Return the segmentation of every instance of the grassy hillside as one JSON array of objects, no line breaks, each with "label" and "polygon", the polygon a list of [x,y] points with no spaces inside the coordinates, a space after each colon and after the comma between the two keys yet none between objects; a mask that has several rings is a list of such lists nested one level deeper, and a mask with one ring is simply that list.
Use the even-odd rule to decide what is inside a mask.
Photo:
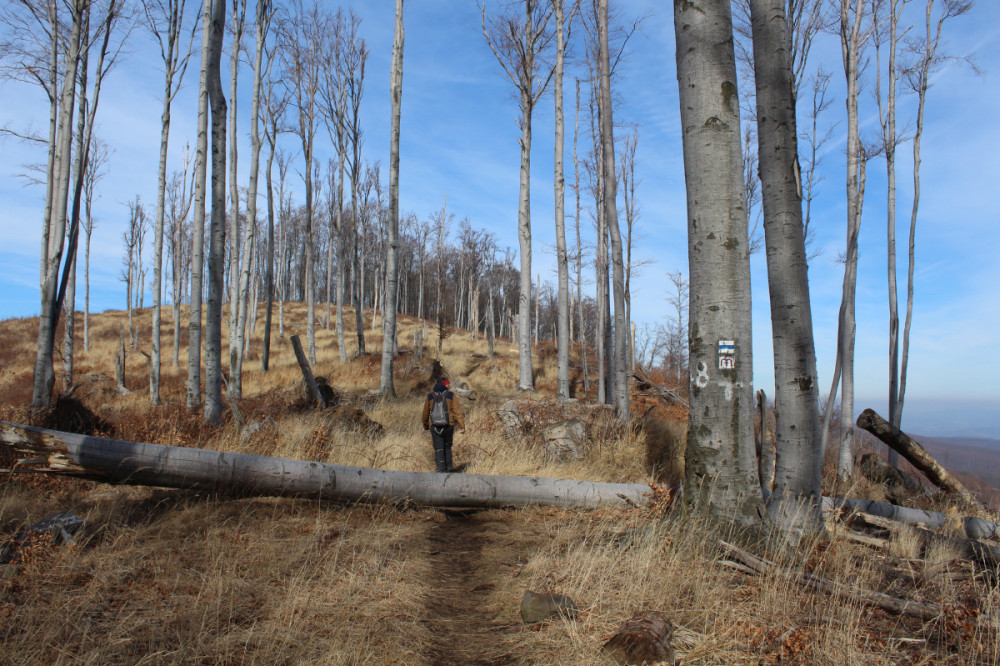
[{"label": "grassy hillside", "polygon": [[[859,542],[831,519],[829,530],[794,549],[747,534],[725,534],[780,564],[842,582],[835,596],[790,583],[777,570],[753,576],[723,565],[717,536],[697,517],[663,507],[591,510],[544,508],[466,512],[269,499],[234,499],[200,493],[98,484],[70,479],[5,474],[0,490],[0,542],[52,513],[68,510],[85,521],[72,546],[54,545],[42,538],[16,548],[0,579],[0,663],[364,663],[611,664],[599,648],[636,611],[665,612],[676,627],[674,645],[684,663],[998,663],[996,632],[979,628],[976,616],[997,613],[1000,602],[996,571],[986,571],[939,544],[922,550],[915,535],[905,529],[888,536],[883,546]],[[115,391],[113,359],[124,312],[92,316],[90,352],[79,341],[72,395],[34,422],[29,410],[35,319],[0,321],[0,419],[135,440],[393,469],[433,471],[431,444],[418,422],[422,397],[436,374],[437,335],[431,326],[424,356],[411,349],[418,321],[403,318],[395,368],[397,400],[384,403],[376,398],[380,353],[357,357],[354,330],[347,331],[349,363],[339,363],[334,332],[318,325],[316,374],[328,382],[336,407],[319,412],[306,402],[288,336],[305,335],[304,307],[287,306],[284,338],[274,333],[270,372],[260,372],[261,325],[255,332],[244,368],[244,399],[219,428],[207,428],[185,409],[186,341],[182,335],[178,367],[173,367],[170,312],[164,311],[162,406],[148,402],[149,311],[140,312],[138,349],[127,354],[126,396]],[[517,393],[517,356],[508,341],[489,359],[486,344],[463,331],[447,331],[439,363],[444,372],[474,389],[477,399],[464,401],[468,431],[456,436],[455,462],[470,473],[535,475],[631,482],[676,481],[682,472],[684,413],[649,396],[636,396],[633,412],[647,416],[624,428],[606,409],[558,405],[552,398],[556,384],[555,351],[542,345],[535,357],[537,396]],[[535,427],[573,410],[584,415],[592,445],[582,462],[547,463],[535,436],[507,439],[495,411],[509,399],[523,400]],[[571,596],[580,610],[576,618],[525,626],[518,613],[523,592],[548,589]],[[932,621],[894,615],[863,605],[860,586],[943,606],[946,611]],[[883,499],[886,491],[861,481],[848,494]],[[367,350],[379,352],[382,336],[368,328]],[[573,371],[576,396],[587,403],[578,373]],[[921,498],[923,506],[946,509],[932,498]]]}]

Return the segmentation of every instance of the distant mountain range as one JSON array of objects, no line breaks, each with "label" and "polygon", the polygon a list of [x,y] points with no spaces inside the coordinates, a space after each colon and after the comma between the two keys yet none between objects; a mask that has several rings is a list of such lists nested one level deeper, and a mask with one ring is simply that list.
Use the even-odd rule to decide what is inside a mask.
[{"label": "distant mountain range", "polygon": [[964,483],[969,476],[992,488],[993,493],[975,484],[966,484],[985,501],[996,504],[1000,497],[1000,440],[991,438],[975,437],[932,437],[908,433],[914,439],[920,443],[947,469],[961,478]]}]

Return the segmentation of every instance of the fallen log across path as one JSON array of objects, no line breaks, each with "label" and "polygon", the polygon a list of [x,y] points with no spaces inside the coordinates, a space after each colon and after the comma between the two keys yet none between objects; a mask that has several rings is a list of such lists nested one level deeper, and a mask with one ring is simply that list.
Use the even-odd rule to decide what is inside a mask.
[{"label": "fallen log across path", "polygon": [[0,444],[20,459],[12,467],[14,471],[52,473],[104,482],[202,490],[242,496],[296,496],[330,500],[404,503],[462,508],[485,508],[532,505],[619,506],[648,504],[653,496],[648,484],[622,484],[548,478],[392,471],[194,448],[141,443],[62,432],[0,421]]}]

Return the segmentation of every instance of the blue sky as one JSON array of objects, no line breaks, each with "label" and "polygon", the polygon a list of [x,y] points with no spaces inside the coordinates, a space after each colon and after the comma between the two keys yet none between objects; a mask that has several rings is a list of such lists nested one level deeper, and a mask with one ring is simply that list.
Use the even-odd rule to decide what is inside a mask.
[{"label": "blue sky", "polygon": [[[956,61],[937,73],[929,95],[922,149],[922,186],[917,238],[916,292],[904,426],[926,434],[964,434],[1000,437],[1000,300],[996,293],[1000,280],[1000,217],[993,192],[1000,179],[1000,85],[1000,3],[980,0],[970,14],[946,25],[945,48],[952,55],[973,57],[982,74]],[[401,150],[401,209],[425,219],[440,209],[446,192],[450,212],[496,234],[501,244],[515,249],[519,156],[516,100],[482,36],[480,12],[475,3],[429,0],[407,6]],[[633,38],[617,84],[621,100],[615,122],[638,125],[638,260],[648,261],[633,282],[633,319],[653,324],[667,317],[666,273],[687,270],[684,190],[670,3],[636,0],[619,3],[624,17],[647,16],[640,33]],[[129,52],[107,82],[99,114],[99,135],[116,150],[100,190],[92,258],[91,309],[123,308],[124,288],[118,280],[127,201],[137,194],[154,206],[162,76],[151,38],[139,29],[129,41]],[[843,267],[837,261],[845,243],[843,73],[837,36],[823,35],[814,48],[810,70],[821,64],[832,73],[832,104],[822,121],[836,128],[826,151],[813,217],[818,255],[811,262],[810,283],[821,388],[826,393],[832,373]],[[885,412],[888,371],[884,163],[870,162],[861,238],[857,309],[856,391],[859,406]],[[16,177],[24,163],[42,161],[40,148],[5,138],[0,176],[0,318],[36,315],[42,190]],[[389,78],[394,2],[342,2],[358,11],[371,50],[363,109],[366,158],[388,162]],[[532,166],[533,258],[543,280],[555,283],[552,166],[553,99],[549,95],[536,110]],[[765,258],[760,251],[752,257],[755,383],[774,395]],[[13,83],[0,83],[0,124],[45,129],[48,111],[39,89]],[[179,168],[183,143],[195,140],[197,65],[195,60],[173,110],[170,168]],[[897,236],[905,240],[912,197],[911,147],[908,142],[899,151]],[[249,68],[241,77],[241,182],[247,178]],[[863,130],[873,134],[877,126],[870,86],[861,96]],[[570,132],[573,120],[573,70],[567,73],[565,108]],[[901,101],[902,125],[912,129],[913,100]],[[899,246],[900,286],[905,285],[905,246]],[[324,162],[332,152],[324,136],[318,157]],[[301,202],[301,183],[295,174],[289,179]],[[571,168],[572,134],[566,140],[567,168]],[[594,236],[585,212],[584,235]]]}]

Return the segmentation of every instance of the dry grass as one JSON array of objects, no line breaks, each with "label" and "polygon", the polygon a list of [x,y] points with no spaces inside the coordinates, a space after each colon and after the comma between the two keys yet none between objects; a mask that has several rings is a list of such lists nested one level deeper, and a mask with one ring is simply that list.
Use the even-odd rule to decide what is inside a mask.
[{"label": "dry grass", "polygon": [[[441,645],[456,644],[452,663],[474,662],[477,649],[501,650],[509,663],[603,664],[600,647],[622,622],[638,610],[663,611],[679,626],[674,642],[685,664],[774,663],[828,664],[1000,663],[996,636],[983,634],[971,619],[1000,609],[997,574],[973,566],[945,543],[922,548],[912,529],[895,532],[885,553],[850,541],[835,529],[793,549],[754,535],[728,534],[772,560],[840,581],[844,591],[837,597],[797,587],[776,575],[748,576],[719,565],[718,533],[694,514],[669,516],[650,509],[485,511],[457,524],[440,511],[380,506],[348,506],[297,500],[242,499],[47,478],[9,477],[0,482],[0,538],[67,508],[86,521],[74,547],[41,547],[0,570],[0,663],[251,663],[422,664],[440,657]],[[305,335],[305,307],[288,304],[284,339],[273,334],[269,372],[260,371],[261,316],[244,369],[243,400],[217,429],[185,411],[186,345],[173,367],[171,314],[164,310],[163,406],[149,406],[147,361],[130,351],[125,382],[134,393],[122,397],[113,390],[113,359],[123,312],[92,316],[90,352],[77,351],[74,399],[64,402],[42,422],[53,427],[80,427],[119,438],[402,470],[433,471],[432,449],[418,422],[421,400],[439,370],[477,391],[476,401],[464,401],[468,434],[456,436],[455,461],[469,473],[537,475],[612,481],[677,481],[683,474],[684,427],[672,410],[643,402],[635,427],[624,427],[603,409],[590,410],[585,420],[593,444],[583,461],[566,464],[547,463],[535,436],[507,440],[494,411],[506,400],[517,399],[537,423],[566,415],[550,398],[556,382],[553,350],[542,347],[535,356],[537,396],[517,393],[517,352],[500,340],[491,359],[485,341],[449,330],[436,370],[437,331],[430,325],[422,358],[410,348],[420,322],[403,316],[395,369],[396,400],[377,400],[381,340],[365,316],[368,355],[358,356],[353,313],[345,315],[348,363],[340,363],[334,330],[317,324],[315,374],[327,380],[340,407],[320,412],[306,405],[288,335]],[[0,321],[0,419],[28,422],[35,319]],[[522,593],[550,588],[572,597],[581,609],[578,619],[525,627],[517,614]],[[858,590],[861,586],[945,606],[949,613],[928,624],[863,607]],[[470,572],[480,606],[470,609],[470,589],[455,589],[457,607],[444,609],[435,600],[443,581],[433,563],[446,546]],[[848,493],[884,500],[883,489],[861,480]],[[148,310],[138,314],[140,348],[148,349]],[[454,623],[453,635],[433,635],[430,619]],[[466,617],[489,627],[478,640]],[[374,429],[352,419],[359,413],[382,427]],[[481,535],[464,544],[473,524]]]}]

